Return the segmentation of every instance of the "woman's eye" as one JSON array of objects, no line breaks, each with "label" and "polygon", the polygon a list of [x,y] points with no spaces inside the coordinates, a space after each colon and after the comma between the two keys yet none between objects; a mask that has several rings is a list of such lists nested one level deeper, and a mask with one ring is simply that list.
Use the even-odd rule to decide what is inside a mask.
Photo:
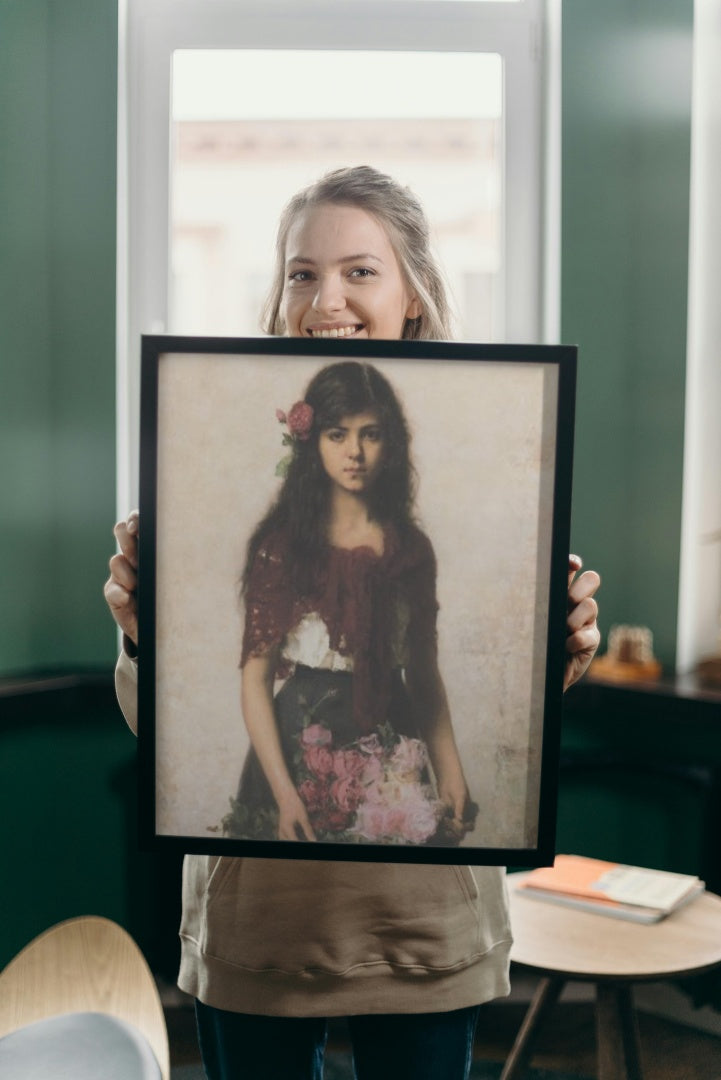
[{"label": "woman's eye", "polygon": [[373,428],[371,429],[367,429],[363,436],[369,441],[372,442],[379,442],[382,437],[381,429]]},{"label": "woman's eye", "polygon": [[298,271],[291,272],[288,279],[290,282],[303,283],[311,280],[311,272],[307,270],[296,270]]},{"label": "woman's eye", "polygon": [[365,278],[375,276],[375,272],[371,268],[365,267],[358,267],[350,270],[350,277],[361,278]]},{"label": "woman's eye", "polygon": [[336,442],[342,442],[344,435],[343,431],[337,430],[331,430],[326,433],[326,437],[330,440]]}]

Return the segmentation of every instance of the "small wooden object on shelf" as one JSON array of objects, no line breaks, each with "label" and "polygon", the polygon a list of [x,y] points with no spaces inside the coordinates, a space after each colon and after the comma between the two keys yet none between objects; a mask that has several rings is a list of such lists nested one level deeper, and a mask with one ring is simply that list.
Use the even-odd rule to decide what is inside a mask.
[{"label": "small wooden object on shelf", "polygon": [[695,673],[702,684],[704,684],[715,687],[721,687],[721,654],[708,657],[699,662],[695,670]]},{"label": "small wooden object on shelf", "polygon": [[642,626],[616,625],[609,630],[607,653],[593,661],[589,670],[596,678],[619,682],[653,681],[661,677],[663,665],[653,656],[653,637],[650,629]]}]

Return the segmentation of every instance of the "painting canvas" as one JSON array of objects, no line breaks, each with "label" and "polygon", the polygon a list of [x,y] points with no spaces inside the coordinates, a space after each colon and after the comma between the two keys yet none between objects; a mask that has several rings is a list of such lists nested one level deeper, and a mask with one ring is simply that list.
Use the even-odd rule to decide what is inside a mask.
[{"label": "painting canvas", "polygon": [[[139,594],[139,709],[142,841],[145,847],[214,854],[373,861],[539,865],[553,860],[565,628],[576,353],[573,347],[257,338],[253,339],[163,337],[143,338],[142,375]],[[326,417],[323,392],[356,378],[371,386],[373,405]],[[335,535],[338,506],[349,532]],[[369,539],[354,543],[356,523]]]}]

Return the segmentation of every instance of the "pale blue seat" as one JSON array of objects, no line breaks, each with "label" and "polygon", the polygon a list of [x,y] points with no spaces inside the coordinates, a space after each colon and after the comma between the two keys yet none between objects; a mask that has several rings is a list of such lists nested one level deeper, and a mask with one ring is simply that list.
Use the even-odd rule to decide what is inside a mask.
[{"label": "pale blue seat", "polygon": [[0,972],[0,1078],[11,1080],[169,1080],[169,1052],[165,1018],[155,982],[140,950],[125,930],[110,920],[91,915],[56,924],[32,941]]}]

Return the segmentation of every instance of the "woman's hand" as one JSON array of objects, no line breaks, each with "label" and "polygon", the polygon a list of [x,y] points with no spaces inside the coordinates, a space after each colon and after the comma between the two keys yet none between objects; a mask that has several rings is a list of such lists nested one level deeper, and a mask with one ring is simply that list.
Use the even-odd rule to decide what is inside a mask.
[{"label": "woman's hand", "polygon": [[296,841],[304,839],[310,841],[315,841],[316,837],[310,823],[305,806],[297,791],[295,787],[278,800],[279,818],[278,839]]},{"label": "woman's hand", "polygon": [[129,514],[127,520],[116,524],[113,531],[121,551],[109,560],[110,576],[104,585],[104,595],[114,619],[125,635],[136,645],[138,641],[137,589],[139,515],[137,509]]},{"label": "woman's hand", "polygon": [[576,579],[576,575],[583,565],[580,557],[575,555],[569,555],[567,635],[566,646],[567,656],[563,686],[564,692],[584,674],[591,662],[600,642],[600,633],[597,626],[598,605],[593,597],[601,583],[599,575],[594,571],[586,571]]}]

